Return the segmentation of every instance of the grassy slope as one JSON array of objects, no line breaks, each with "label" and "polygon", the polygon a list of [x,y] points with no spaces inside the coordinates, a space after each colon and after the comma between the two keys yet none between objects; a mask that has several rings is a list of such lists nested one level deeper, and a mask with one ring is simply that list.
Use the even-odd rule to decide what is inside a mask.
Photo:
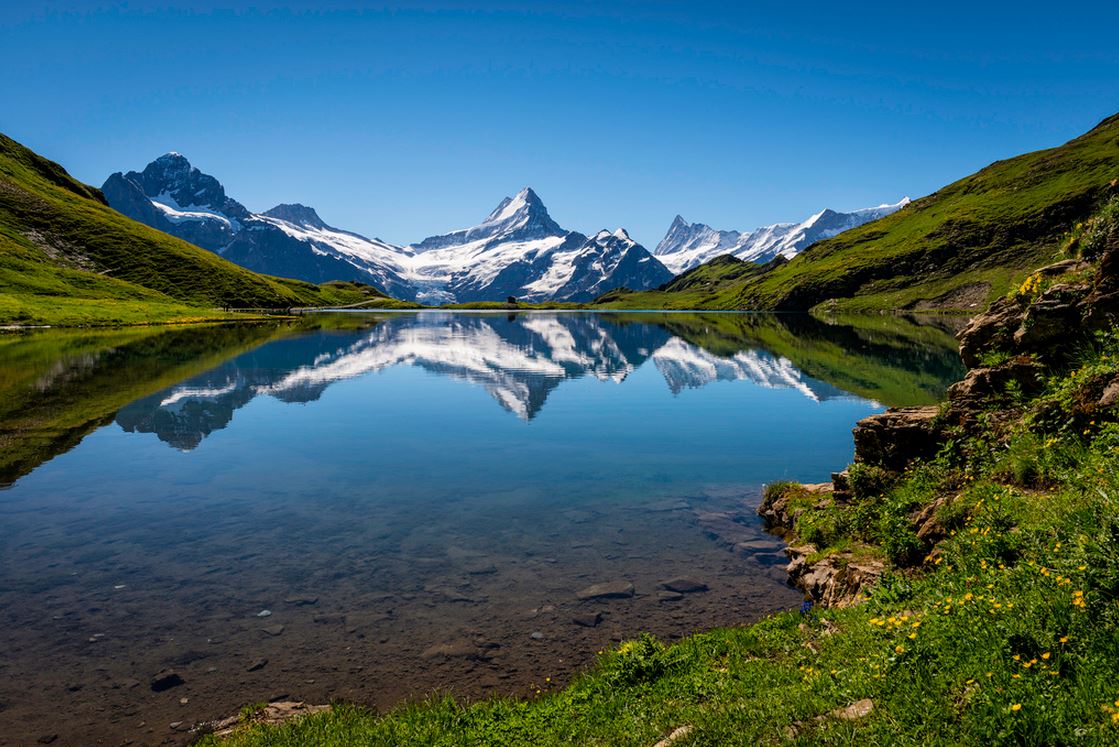
[{"label": "grassy slope", "polygon": [[[759,276],[741,276],[730,263],[709,263],[702,269],[707,282],[643,293],[611,294],[599,300],[607,306],[637,308],[806,309],[831,299],[839,299],[835,307],[850,311],[895,310],[925,306],[974,311],[1017,285],[1030,272],[1056,255],[1069,232],[1096,209],[1119,177],[1119,118],[1116,114],[1086,134],[1059,147],[1001,161],[917,201],[897,213],[814,245],[795,259]],[[960,294],[971,285],[973,293]]]},{"label": "grassy slope", "polygon": [[0,322],[66,324],[159,321],[221,317],[220,308],[273,308],[346,304],[384,295],[367,286],[346,283],[314,284],[259,275],[232,264],[207,251],[128,219],[105,205],[99,191],[74,180],[60,166],[41,157],[0,134]]}]

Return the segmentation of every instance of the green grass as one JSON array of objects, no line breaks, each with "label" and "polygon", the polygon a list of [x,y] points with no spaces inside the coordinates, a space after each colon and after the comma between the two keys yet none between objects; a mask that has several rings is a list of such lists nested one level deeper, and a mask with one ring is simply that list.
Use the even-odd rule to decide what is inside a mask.
[{"label": "green grass", "polygon": [[1119,188],[1119,118],[1116,114],[1086,134],[1063,145],[998,162],[913,203],[894,214],[813,245],[792,260],[760,273],[749,273],[722,258],[693,271],[693,283],[681,284],[683,276],[659,291],[611,293],[597,300],[607,307],[803,310],[822,304],[839,311],[890,311],[925,308],[973,312],[1014,288],[1036,268],[1062,256],[1079,225]]},{"label": "green grass", "polygon": [[[645,636],[602,654],[597,665],[566,687],[554,688],[541,677],[538,695],[525,699],[494,699],[468,704],[440,696],[381,714],[346,705],[281,726],[253,726],[220,743],[228,747],[374,745],[650,745],[683,724],[695,727],[676,745],[833,744],[924,745],[1119,744],[1119,428],[1114,413],[1090,406],[1102,383],[1119,374],[1119,338],[1110,335],[1082,354],[1075,370],[1053,376],[1037,399],[1021,403],[1011,422],[951,442],[935,460],[914,466],[898,481],[884,480],[873,474],[852,475],[857,498],[845,505],[806,499],[795,530],[816,539],[821,554],[863,548],[896,562],[863,604],[851,608],[779,613],[754,625],[695,635],[669,647]],[[913,557],[912,509],[945,498],[939,514],[948,538]],[[833,712],[866,697],[875,703],[870,715],[856,720],[839,719]]]},{"label": "green grass", "polygon": [[223,310],[343,305],[385,297],[373,287],[352,283],[315,284],[260,275],[232,264],[207,251],[133,221],[108,207],[99,191],[74,180],[60,167],[0,134],[0,324],[110,324],[176,321],[224,316]]}]

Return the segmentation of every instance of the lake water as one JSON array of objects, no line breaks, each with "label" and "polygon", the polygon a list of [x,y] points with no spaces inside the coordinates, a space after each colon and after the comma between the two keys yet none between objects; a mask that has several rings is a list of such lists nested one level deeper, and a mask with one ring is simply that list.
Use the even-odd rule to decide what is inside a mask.
[{"label": "lake water", "polygon": [[[185,744],[189,726],[280,695],[319,703],[339,698],[384,707],[438,690],[468,698],[497,693],[524,695],[563,684],[603,648],[647,630],[668,639],[711,627],[739,624],[801,601],[785,584],[781,545],[763,532],[755,514],[762,484],[783,478],[819,483],[851,460],[853,423],[885,406],[931,403],[962,373],[950,331],[885,317],[868,326],[791,316],[737,314],[425,313],[320,315],[294,323],[195,328],[49,331],[0,337],[0,740],[0,745],[28,744],[56,734],[60,744]],[[631,597],[582,601],[576,593],[604,581],[634,585]],[[678,577],[700,581],[707,591],[666,594],[660,583]],[[152,677],[173,668],[183,684],[153,691]]]}]

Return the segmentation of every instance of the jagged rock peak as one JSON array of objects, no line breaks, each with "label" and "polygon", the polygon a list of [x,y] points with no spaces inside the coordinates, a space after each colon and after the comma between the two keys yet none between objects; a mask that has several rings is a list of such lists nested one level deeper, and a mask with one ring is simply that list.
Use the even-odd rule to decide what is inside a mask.
[{"label": "jagged rock peak", "polygon": [[264,212],[263,215],[275,218],[299,225],[323,228],[327,226],[318,215],[314,208],[297,203],[280,204]]},{"label": "jagged rock peak", "polygon": [[519,217],[540,217],[550,220],[547,209],[540,198],[531,188],[526,186],[513,197],[505,197],[493,211],[487,217],[483,224],[506,222]]}]

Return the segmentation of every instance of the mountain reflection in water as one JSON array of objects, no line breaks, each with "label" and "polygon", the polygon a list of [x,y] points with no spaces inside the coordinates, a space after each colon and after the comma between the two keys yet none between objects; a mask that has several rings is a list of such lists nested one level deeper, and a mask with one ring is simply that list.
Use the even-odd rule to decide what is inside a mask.
[{"label": "mountain reflection in water", "polygon": [[827,324],[805,315],[649,313],[555,313],[479,314],[427,312],[321,315],[296,324],[85,334],[47,332],[4,340],[0,358],[12,361],[14,375],[5,388],[11,408],[0,410],[0,432],[13,446],[0,466],[0,482],[9,482],[44,460],[67,450],[108,417],[128,432],[153,433],[176,449],[194,449],[210,434],[229,425],[236,411],[261,394],[289,404],[314,402],[332,384],[406,365],[482,387],[500,407],[526,422],[538,417],[551,393],[563,382],[588,377],[619,385],[650,360],[674,396],[719,381],[746,381],[761,387],[794,390],[813,402],[853,395],[890,406],[934,402],[962,371],[950,332],[897,319],[873,320],[876,326]]}]

